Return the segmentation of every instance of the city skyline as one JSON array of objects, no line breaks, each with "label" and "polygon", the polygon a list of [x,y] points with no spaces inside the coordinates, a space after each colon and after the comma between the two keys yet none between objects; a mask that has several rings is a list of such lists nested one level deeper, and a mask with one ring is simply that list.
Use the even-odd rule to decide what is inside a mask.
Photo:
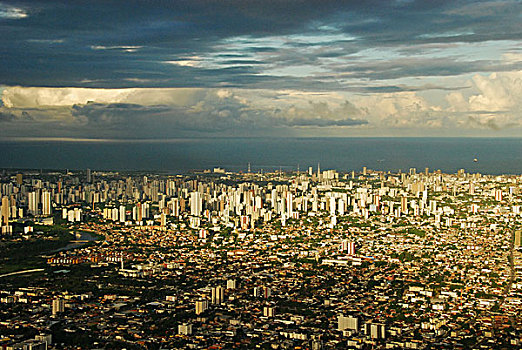
[{"label": "city skyline", "polygon": [[0,332],[0,343],[6,350],[31,349],[215,349],[481,349],[519,349],[522,343],[522,255],[520,218],[522,214],[522,177],[518,175],[488,175],[461,170],[450,174],[426,167],[399,172],[377,171],[364,167],[343,172],[317,165],[300,171],[234,172],[220,167],[178,176],[151,172],[79,171],[35,171],[3,170],[0,174],[0,242],[3,248],[0,257]]},{"label": "city skyline", "polygon": [[522,349],[522,0],[0,0],[0,331],[0,350],[128,349]]},{"label": "city skyline", "polygon": [[5,58],[0,66],[0,139],[155,139],[250,136],[292,137],[417,136],[519,137],[521,131],[522,89],[522,63],[520,23],[521,5],[519,1],[320,1],[228,1],[190,1],[160,2],[153,6],[144,1],[128,2],[0,1],[1,42]]}]

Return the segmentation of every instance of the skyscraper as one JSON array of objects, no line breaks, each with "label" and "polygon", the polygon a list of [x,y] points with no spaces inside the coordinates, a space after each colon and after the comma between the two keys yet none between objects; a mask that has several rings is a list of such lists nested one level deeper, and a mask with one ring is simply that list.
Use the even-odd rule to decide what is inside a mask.
[{"label": "skyscraper", "polygon": [[33,215],[37,215],[39,214],[38,209],[39,199],[36,192],[34,191],[28,193],[28,209],[29,213]]},{"label": "skyscraper", "polygon": [[365,324],[365,333],[373,339],[385,339],[386,335],[385,325],[384,324],[380,324],[368,323],[369,324]]},{"label": "skyscraper", "polygon": [[190,205],[191,215],[194,216],[199,216],[201,215],[202,207],[202,194],[198,192],[191,192],[190,197]]},{"label": "skyscraper", "polygon": [[2,197],[1,206],[0,216],[1,220],[1,225],[6,226],[8,225],[9,219],[9,199],[7,196],[3,196],[5,197]]},{"label": "skyscraper", "polygon": [[195,303],[195,311],[196,315],[199,315],[205,311],[208,307],[208,300],[204,299],[200,299],[202,300],[197,300]]},{"label": "skyscraper", "polygon": [[293,214],[293,195],[291,192],[287,192],[286,197],[286,212],[289,218],[292,218]]},{"label": "skyscraper", "polygon": [[42,194],[42,214],[45,215],[51,215],[51,193],[47,191],[43,191]]},{"label": "skyscraper", "polygon": [[515,230],[514,247],[517,248],[518,248],[522,246],[522,230],[517,230],[516,232]]},{"label": "skyscraper", "polygon": [[263,309],[263,316],[268,317],[273,317],[275,313],[275,308],[271,306],[265,306]]},{"label": "skyscraper", "polygon": [[223,303],[224,299],[224,289],[222,286],[218,286],[211,289],[211,302],[212,304],[216,304],[218,305]]},{"label": "skyscraper", "polygon": [[140,222],[144,219],[143,218],[142,204],[138,202],[136,205],[136,221]]},{"label": "skyscraper", "polygon": [[126,219],[126,210],[125,206],[121,205],[119,208],[119,220],[121,223],[125,223]]},{"label": "skyscraper", "polygon": [[64,300],[60,298],[57,298],[52,301],[52,314],[54,315],[64,312]]},{"label": "skyscraper", "polygon": [[405,214],[409,213],[408,212],[408,206],[407,197],[402,197],[401,200],[401,212]]}]

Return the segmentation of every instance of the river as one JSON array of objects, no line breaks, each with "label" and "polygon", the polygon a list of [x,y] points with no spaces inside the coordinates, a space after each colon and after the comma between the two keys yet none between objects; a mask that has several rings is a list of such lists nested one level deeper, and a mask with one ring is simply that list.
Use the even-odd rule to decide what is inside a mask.
[{"label": "river", "polygon": [[[73,233],[76,235],[76,239],[70,242],[65,246],[61,248],[48,252],[51,253],[56,253],[61,251],[65,251],[75,249],[84,245],[88,243],[88,242],[92,242],[97,240],[99,239],[95,236],[94,236],[88,232],[84,231],[81,231]],[[78,238],[77,233],[81,234]]]}]

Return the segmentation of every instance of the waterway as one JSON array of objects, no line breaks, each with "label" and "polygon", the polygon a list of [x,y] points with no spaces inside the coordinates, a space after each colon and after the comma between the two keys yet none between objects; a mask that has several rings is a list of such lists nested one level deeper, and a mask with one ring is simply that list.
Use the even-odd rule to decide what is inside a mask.
[{"label": "waterway", "polygon": [[[56,253],[62,251],[66,251],[78,248],[90,242],[92,242],[98,240],[98,237],[95,236],[88,232],[84,231],[73,232],[76,236],[75,240],[71,241],[65,246],[61,248],[48,252],[51,253]],[[79,237],[76,235],[79,234]]]}]

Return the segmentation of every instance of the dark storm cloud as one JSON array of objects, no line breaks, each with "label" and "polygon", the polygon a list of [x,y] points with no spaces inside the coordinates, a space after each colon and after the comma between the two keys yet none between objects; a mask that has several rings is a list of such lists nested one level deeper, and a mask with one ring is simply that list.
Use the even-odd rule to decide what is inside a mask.
[{"label": "dark storm cloud", "polygon": [[[8,1],[0,1],[0,56],[0,83],[7,85],[42,86],[131,87],[207,87],[226,86],[266,88],[336,89],[340,84],[333,78],[307,77],[281,78],[265,72],[267,64],[279,68],[302,64],[319,65],[319,59],[344,57],[356,54],[366,49],[418,45],[484,42],[494,40],[520,40],[520,1],[514,1],[334,1],[241,0],[221,1],[188,0],[184,1],[42,1]],[[406,76],[433,75],[456,75],[474,70],[486,71],[496,65],[490,62],[454,64],[446,70],[431,59],[415,67],[405,66],[390,70],[384,65],[369,67],[363,63],[348,66],[344,71],[373,79],[391,79]],[[193,67],[170,65],[162,62],[181,60],[189,56],[214,57],[211,66],[202,65]],[[288,40],[280,44],[256,43],[257,38],[289,37],[293,35],[315,35],[317,40]],[[233,45],[238,37],[253,39],[252,45]],[[225,48],[228,39],[232,48]]]},{"label": "dark storm cloud", "polygon": [[257,108],[239,101],[232,95],[225,97],[209,92],[204,99],[188,106],[158,105],[143,105],[132,103],[90,103],[56,107],[51,110],[44,108],[9,109],[4,107],[0,108],[0,121],[4,125],[0,130],[0,136],[92,137],[99,138],[165,138],[201,135],[229,136],[248,135],[273,135],[283,131],[286,136],[295,130],[305,128],[352,127],[367,124],[366,120],[360,118],[360,112],[347,101],[341,108],[332,110],[325,104],[316,104],[310,103],[307,107],[299,108],[292,107],[284,109]]},{"label": "dark storm cloud", "polygon": [[321,127],[344,126],[348,127],[369,124],[366,120],[351,118],[341,114],[349,112],[355,115],[353,106],[344,106],[340,111],[330,111],[327,106],[310,104],[308,109],[300,109],[296,112],[282,111],[273,111],[253,108],[236,101],[232,97],[218,100],[206,100],[195,106],[190,107],[156,106],[143,106],[135,104],[112,104],[90,103],[83,105],[76,105],[72,107],[72,114],[79,122],[83,128],[107,128],[119,131],[124,134],[134,135],[138,129],[142,136],[148,136],[176,132],[192,132],[196,131],[208,133],[233,132],[258,129],[269,130],[275,127]]},{"label": "dark storm cloud", "polygon": [[30,113],[26,110],[16,110],[14,111],[11,109],[0,106],[0,123],[3,122],[14,122],[12,123],[21,122],[29,122],[33,120],[33,118]]},{"label": "dark storm cloud", "polygon": [[121,103],[102,104],[98,103],[89,103],[85,105],[73,105],[70,113],[88,127],[92,126],[96,128],[102,127],[115,129],[117,128],[134,129],[142,127],[148,121],[144,118],[150,118],[151,115],[157,115],[169,111],[169,108],[164,106],[157,106],[147,107],[135,104]]}]

